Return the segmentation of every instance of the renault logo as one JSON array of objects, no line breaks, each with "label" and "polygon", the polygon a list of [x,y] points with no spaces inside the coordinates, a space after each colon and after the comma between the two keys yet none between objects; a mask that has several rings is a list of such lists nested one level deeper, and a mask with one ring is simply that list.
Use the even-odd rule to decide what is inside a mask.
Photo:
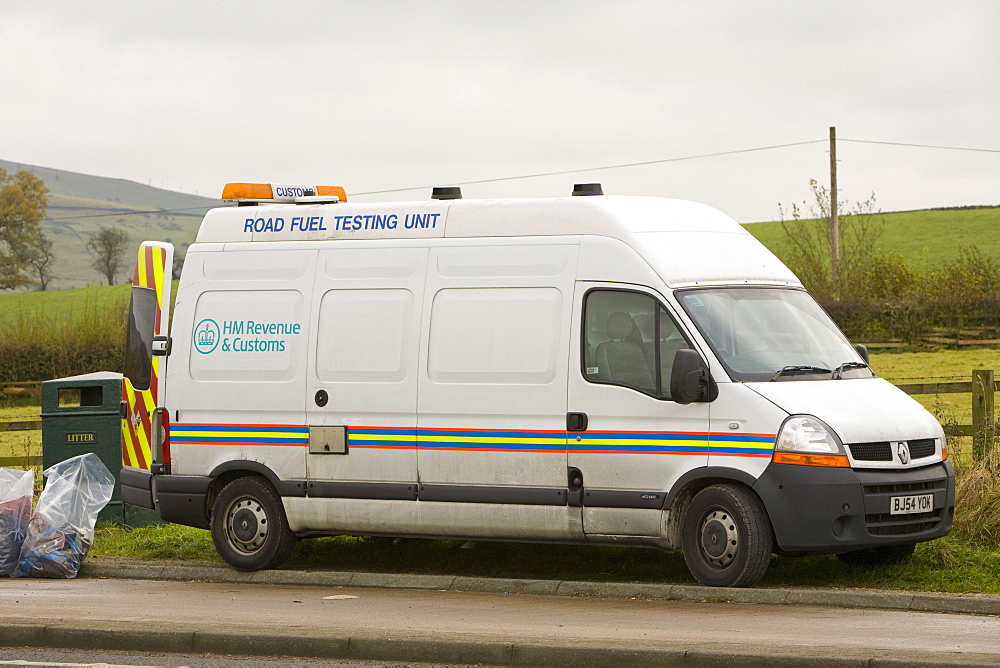
[{"label": "renault logo", "polygon": [[900,462],[904,465],[908,464],[910,461],[910,453],[907,442],[897,442],[896,445],[896,451]]}]

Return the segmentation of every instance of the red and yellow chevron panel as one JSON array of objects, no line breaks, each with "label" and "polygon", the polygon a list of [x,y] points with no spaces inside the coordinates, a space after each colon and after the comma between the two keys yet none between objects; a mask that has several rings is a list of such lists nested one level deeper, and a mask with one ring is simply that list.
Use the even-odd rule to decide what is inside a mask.
[{"label": "red and yellow chevron panel", "polygon": [[[122,461],[125,466],[149,470],[152,462],[152,416],[157,406],[160,384],[161,366],[163,358],[154,355],[151,359],[151,372],[149,388],[142,390],[134,388],[128,378],[123,379],[122,400],[128,405],[128,415],[122,422]],[[133,287],[149,288],[155,292],[154,334],[161,334],[163,322],[165,290],[165,282],[170,280],[167,264],[167,248],[144,244],[139,249],[133,279]]]}]

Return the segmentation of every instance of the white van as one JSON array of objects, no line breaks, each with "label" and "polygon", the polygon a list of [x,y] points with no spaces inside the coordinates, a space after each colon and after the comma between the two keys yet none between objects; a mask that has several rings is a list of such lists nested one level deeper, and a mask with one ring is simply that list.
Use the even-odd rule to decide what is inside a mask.
[{"label": "white van", "polygon": [[429,201],[353,205],[339,188],[229,184],[223,197],[241,205],[211,210],[187,253],[169,332],[171,245],[147,241],[140,250],[134,282],[123,388],[123,500],[159,511],[164,520],[210,529],[221,556],[240,571],[275,567],[287,558],[297,537],[340,534],[647,546],[683,552],[694,578],[707,585],[750,586],[764,575],[772,553],[834,552],[853,562],[888,563],[908,558],[916,543],[947,535],[953,521],[954,477],[941,427],[923,407],[868,369],[864,347],[853,347],[785,266],[733,220],[709,206],[660,198],[603,196],[597,184],[587,184],[566,198],[471,201],[446,188]]}]

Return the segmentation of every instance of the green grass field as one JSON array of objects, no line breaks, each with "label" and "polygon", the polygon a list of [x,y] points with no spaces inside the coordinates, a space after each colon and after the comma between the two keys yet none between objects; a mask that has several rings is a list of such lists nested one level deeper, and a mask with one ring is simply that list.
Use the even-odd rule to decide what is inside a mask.
[{"label": "green grass field", "polygon": [[[885,252],[896,252],[919,270],[958,258],[961,247],[976,245],[984,256],[992,258],[996,262],[1000,262],[1000,207],[970,209],[942,209],[887,213],[881,215],[885,228],[880,249]],[[780,221],[746,224],[745,228],[780,258],[786,252],[783,246],[783,233]]]},{"label": "green grass field", "polygon": [[[976,369],[992,369],[1000,379],[1000,347],[986,347],[920,352],[871,352],[870,357],[871,367],[880,376],[895,384],[965,382],[972,380],[972,371]],[[971,424],[972,418],[971,394],[937,394],[933,395],[914,395],[914,399],[918,401],[941,421],[962,424]]]},{"label": "green grass field", "polygon": [[127,304],[130,293],[130,285],[116,285],[37,292],[0,294],[0,330],[6,324],[15,322],[19,317],[43,318],[51,322],[72,322],[85,307],[89,306],[101,308],[123,307]]}]

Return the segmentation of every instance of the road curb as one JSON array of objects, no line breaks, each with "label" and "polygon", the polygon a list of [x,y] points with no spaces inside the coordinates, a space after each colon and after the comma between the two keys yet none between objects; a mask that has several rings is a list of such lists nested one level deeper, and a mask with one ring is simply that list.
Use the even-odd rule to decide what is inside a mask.
[{"label": "road curb", "polygon": [[107,564],[91,561],[81,566],[80,577],[96,578],[203,581],[221,583],[241,583],[433,590],[492,593],[663,599],[705,602],[784,605],[805,605],[1000,616],[1000,596],[984,595],[964,595],[867,590],[756,588],[731,588],[643,583],[566,581],[385,573],[324,571],[266,570],[247,573],[223,567],[128,563]]},{"label": "road curb", "polygon": [[484,640],[473,637],[446,638],[341,636],[254,629],[246,629],[240,632],[225,632],[188,629],[166,630],[149,625],[127,629],[102,628],[96,625],[62,620],[44,623],[23,619],[0,619],[0,647],[44,647],[64,649],[121,651],[125,648],[139,652],[312,658],[323,659],[447,663],[516,666],[544,665],[557,667],[604,666],[619,668],[624,665],[778,667],[785,666],[882,667],[915,666],[996,665],[998,656],[944,653],[933,655],[887,657],[881,652],[860,652],[850,656],[824,656],[822,649],[784,651],[780,648],[689,649],[681,645],[641,648],[619,644],[605,645]]}]

